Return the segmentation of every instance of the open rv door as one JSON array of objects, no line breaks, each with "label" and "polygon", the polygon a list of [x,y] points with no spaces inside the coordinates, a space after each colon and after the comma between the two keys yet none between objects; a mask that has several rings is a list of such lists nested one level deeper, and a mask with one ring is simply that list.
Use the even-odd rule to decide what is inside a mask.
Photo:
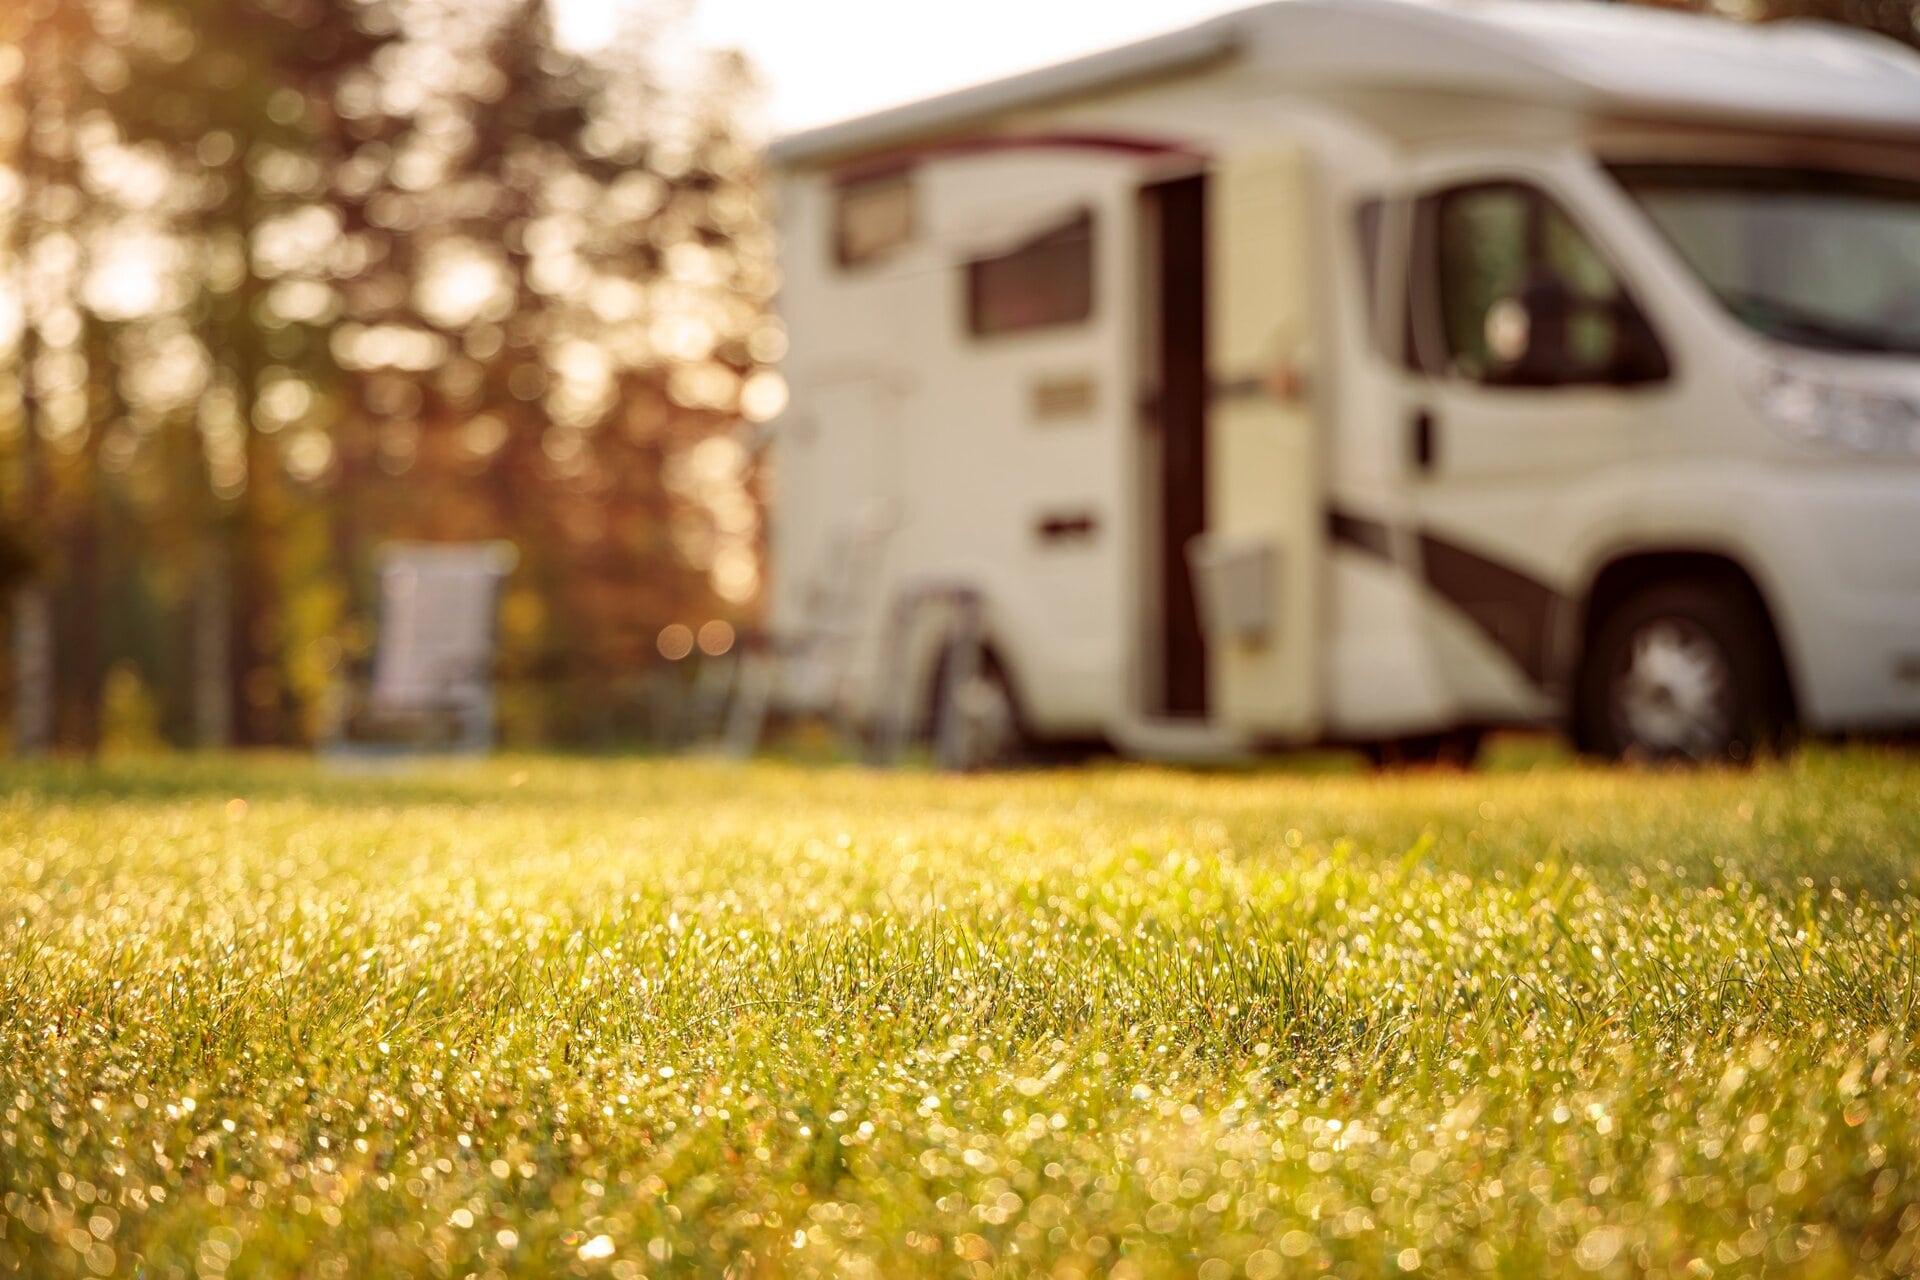
[{"label": "open rv door", "polygon": [[1305,146],[1286,146],[1224,155],[1211,174],[1209,245],[1209,362],[1213,396],[1208,417],[1207,533],[1190,545],[1208,648],[1209,706],[1215,723],[1257,738],[1301,741],[1321,731],[1322,546],[1325,526],[1321,459],[1314,412],[1306,392],[1277,385],[1282,370],[1304,370],[1316,322],[1311,170]]}]

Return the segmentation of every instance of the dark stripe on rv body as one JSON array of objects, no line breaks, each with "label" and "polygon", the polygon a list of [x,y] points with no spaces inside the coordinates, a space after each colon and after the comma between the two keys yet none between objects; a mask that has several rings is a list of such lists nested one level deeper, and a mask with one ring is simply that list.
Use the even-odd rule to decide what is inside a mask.
[{"label": "dark stripe on rv body", "polygon": [[1394,559],[1389,528],[1384,522],[1332,507],[1328,513],[1328,537],[1336,544],[1346,546],[1388,562]]},{"label": "dark stripe on rv body", "polygon": [[[1417,534],[1421,576],[1426,586],[1465,616],[1537,686],[1545,686],[1551,677],[1553,625],[1565,601],[1558,591],[1525,572],[1423,530]],[[1332,507],[1328,513],[1328,535],[1333,542],[1390,563],[1394,560],[1390,529],[1384,522]]]},{"label": "dark stripe on rv body", "polygon": [[1105,152],[1124,156],[1169,158],[1203,162],[1209,157],[1205,151],[1178,140],[1139,134],[1098,131],[1050,131],[1033,133],[972,135],[901,148],[842,167],[835,174],[835,181],[845,184],[898,174],[923,163],[939,159],[1007,151],[1032,150],[1073,150]]},{"label": "dark stripe on rv body", "polygon": [[1552,626],[1562,599],[1558,592],[1524,572],[1424,531],[1418,535],[1424,579],[1430,588],[1453,604],[1514,661],[1534,685],[1546,685],[1550,676]]}]

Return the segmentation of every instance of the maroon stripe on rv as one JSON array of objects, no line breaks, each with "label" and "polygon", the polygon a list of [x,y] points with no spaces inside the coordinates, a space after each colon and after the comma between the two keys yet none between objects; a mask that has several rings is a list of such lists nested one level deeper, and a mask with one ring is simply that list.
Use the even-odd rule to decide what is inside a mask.
[{"label": "maroon stripe on rv", "polygon": [[1003,151],[1032,150],[1064,150],[1095,151],[1131,156],[1177,158],[1203,162],[1207,153],[1181,141],[1147,135],[1100,131],[1049,131],[1033,133],[969,135],[896,150],[843,168],[835,175],[839,182],[853,182],[895,174],[931,160]]},{"label": "maroon stripe on rv", "polygon": [[[1534,685],[1548,688],[1553,676],[1552,631],[1567,602],[1556,590],[1523,571],[1419,529],[1420,570],[1428,587],[1462,614],[1513,661]],[[1328,532],[1332,541],[1391,563],[1395,558],[1391,532],[1387,523],[1334,507],[1328,513]]]}]

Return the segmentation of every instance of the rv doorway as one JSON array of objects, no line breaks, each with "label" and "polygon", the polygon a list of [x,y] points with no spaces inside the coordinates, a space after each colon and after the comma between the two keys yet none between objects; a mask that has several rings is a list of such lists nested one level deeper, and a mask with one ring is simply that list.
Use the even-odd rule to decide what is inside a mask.
[{"label": "rv doorway", "polygon": [[1207,356],[1207,180],[1203,173],[1145,187],[1142,215],[1147,265],[1145,366],[1147,421],[1157,485],[1148,480],[1159,532],[1150,549],[1159,571],[1149,628],[1158,658],[1158,676],[1149,692],[1149,710],[1170,717],[1206,717],[1208,710],[1207,656],[1188,553],[1189,545],[1205,531],[1206,509],[1208,365]]}]

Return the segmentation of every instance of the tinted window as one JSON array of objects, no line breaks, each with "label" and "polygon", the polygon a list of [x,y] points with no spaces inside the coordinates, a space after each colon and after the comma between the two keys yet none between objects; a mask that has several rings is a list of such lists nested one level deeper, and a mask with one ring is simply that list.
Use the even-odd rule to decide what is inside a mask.
[{"label": "tinted window", "polygon": [[1385,204],[1380,199],[1367,199],[1359,204],[1355,211],[1355,226],[1359,241],[1364,286],[1371,314],[1379,309],[1373,305],[1378,296],[1384,239]]},{"label": "tinted window", "polygon": [[1381,275],[1384,267],[1386,204],[1378,198],[1362,201],[1355,209],[1355,229],[1358,237],[1368,330],[1376,351],[1390,359],[1403,359],[1412,345],[1397,346],[1394,337],[1396,324],[1405,314],[1404,299],[1386,299],[1381,296]]},{"label": "tinted window", "polygon": [[1514,336],[1501,327],[1511,316],[1501,311],[1502,300],[1517,298],[1526,287],[1529,268],[1528,241],[1530,202],[1524,190],[1514,187],[1487,187],[1441,195],[1437,208],[1437,265],[1441,328],[1449,369],[1458,376],[1483,381],[1504,362],[1493,353],[1496,346],[1511,347]]},{"label": "tinted window", "polygon": [[1615,174],[1687,264],[1735,318],[1775,340],[1826,350],[1920,355],[1920,183],[1859,173],[1738,166],[1637,165],[1616,167]]},{"label": "tinted window", "polygon": [[969,324],[971,333],[985,337],[1083,322],[1092,314],[1094,287],[1094,217],[1089,210],[1003,254],[974,260],[966,265]]},{"label": "tinted window", "polygon": [[1432,325],[1418,352],[1422,369],[1489,385],[1539,386],[1652,381],[1665,376],[1667,364],[1650,327],[1595,244],[1558,205],[1532,186],[1504,182],[1462,186],[1422,199],[1417,211],[1414,253],[1419,302]]}]

